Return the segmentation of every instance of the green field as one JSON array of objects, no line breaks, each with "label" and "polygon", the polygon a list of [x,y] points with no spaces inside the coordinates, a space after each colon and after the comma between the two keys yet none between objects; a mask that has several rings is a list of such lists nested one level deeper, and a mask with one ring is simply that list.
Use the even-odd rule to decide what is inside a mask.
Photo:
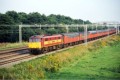
[{"label": "green field", "polygon": [[85,56],[81,58],[77,61],[68,65],[69,66],[64,67],[61,69],[60,70],[60,71],[56,73],[52,73],[48,75],[48,80],[49,78],[54,79],[68,79],[66,80],[72,79],[76,79],[74,80],[79,79],[120,79],[120,42],[118,45],[106,47],[86,55]]},{"label": "green field", "polygon": [[90,43],[86,46],[87,45],[80,45],[63,51],[57,52],[54,54],[52,54],[35,59],[30,61],[21,63],[13,66],[14,67],[0,69],[0,79],[16,79],[23,80],[30,79],[34,80],[45,79],[67,79],[67,80],[72,79],[94,79],[120,79],[120,35],[116,35],[118,36],[106,37],[105,39]]}]

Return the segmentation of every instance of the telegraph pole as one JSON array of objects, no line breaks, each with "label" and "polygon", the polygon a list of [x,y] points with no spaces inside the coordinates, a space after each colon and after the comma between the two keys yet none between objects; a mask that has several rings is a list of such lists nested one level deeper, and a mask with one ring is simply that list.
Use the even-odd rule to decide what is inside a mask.
[{"label": "telegraph pole", "polygon": [[95,24],[97,36],[98,34],[99,36],[98,31],[97,26],[98,28],[97,24]]},{"label": "telegraph pole", "polygon": [[118,24],[118,35],[120,31],[120,26]]},{"label": "telegraph pole", "polygon": [[118,31],[117,29],[117,25],[115,25],[116,29],[116,35]]},{"label": "telegraph pole", "polygon": [[69,33],[69,29],[67,24],[66,27],[67,33]]},{"label": "telegraph pole", "polygon": [[85,25],[84,28],[84,41],[87,46],[87,27],[89,26]]},{"label": "telegraph pole", "polygon": [[108,31],[108,37],[109,35],[109,29],[110,31],[109,26],[107,23]]},{"label": "telegraph pole", "polygon": [[117,23],[117,32],[119,35],[119,25]]},{"label": "telegraph pole", "polygon": [[41,24],[39,26],[41,31]]},{"label": "telegraph pole", "polygon": [[96,29],[96,33],[97,31],[97,24],[95,25]]},{"label": "telegraph pole", "polygon": [[77,23],[77,30],[79,33],[79,25]]},{"label": "telegraph pole", "polygon": [[22,25],[23,24],[19,25],[19,43],[23,42],[22,41]]}]

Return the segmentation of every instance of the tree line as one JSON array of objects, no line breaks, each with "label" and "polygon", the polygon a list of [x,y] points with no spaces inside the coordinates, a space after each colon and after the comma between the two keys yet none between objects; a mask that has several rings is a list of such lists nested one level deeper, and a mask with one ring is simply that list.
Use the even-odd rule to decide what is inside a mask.
[{"label": "tree line", "polygon": [[[59,15],[51,14],[47,16],[45,14],[41,14],[37,12],[33,12],[28,14],[23,12],[9,11],[7,11],[7,12],[3,14],[4,13],[0,13],[0,42],[14,42],[18,41],[19,36],[18,29],[19,31],[19,27],[14,25],[27,24],[32,24],[30,25],[37,24],[42,24],[40,25],[49,24],[63,24],[61,25],[68,24],[91,24],[91,22],[89,20],[85,21],[81,19],[73,19],[70,17],[62,15]],[[35,35],[51,34],[55,34],[64,33],[67,31],[66,28],[62,27],[64,28],[57,27],[59,28],[53,28],[47,27],[49,28],[44,28],[40,29],[36,28],[23,28],[22,32],[23,34],[23,40],[27,41],[30,36]],[[70,28],[69,32],[70,31],[71,32],[75,32],[78,30],[75,28]],[[82,30],[81,28],[80,30]]]},{"label": "tree line", "polygon": [[62,15],[57,15],[51,14],[47,16],[43,14],[41,14],[37,12],[33,12],[28,14],[23,12],[9,11],[8,11],[4,14],[0,13],[0,24],[11,24],[9,25],[14,24],[22,24],[20,23],[25,24],[83,24],[84,21],[84,25],[85,24],[89,24],[92,23],[88,20],[86,21],[80,20],[82,19],[73,19],[70,17]]}]

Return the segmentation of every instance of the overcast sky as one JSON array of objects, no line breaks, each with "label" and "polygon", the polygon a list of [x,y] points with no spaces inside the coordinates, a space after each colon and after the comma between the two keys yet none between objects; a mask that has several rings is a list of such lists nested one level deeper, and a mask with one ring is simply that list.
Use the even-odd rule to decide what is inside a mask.
[{"label": "overcast sky", "polygon": [[109,21],[119,21],[120,23],[120,0],[0,0],[0,13],[5,13],[7,11],[13,10],[19,12],[24,12],[28,13],[33,12],[39,12],[39,13],[47,15],[52,14],[59,14],[67,16],[70,16],[72,18],[77,19],[90,20],[92,22]]}]

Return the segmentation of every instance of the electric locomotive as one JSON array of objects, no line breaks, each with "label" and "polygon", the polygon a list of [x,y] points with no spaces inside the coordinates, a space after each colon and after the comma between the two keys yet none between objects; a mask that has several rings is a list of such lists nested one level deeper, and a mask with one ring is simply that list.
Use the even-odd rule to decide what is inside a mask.
[{"label": "electric locomotive", "polygon": [[29,51],[32,53],[41,53],[45,51],[49,51],[54,49],[61,48],[63,43],[62,35],[58,35],[46,36],[34,35],[36,36],[31,36],[29,39],[29,45],[28,43]]},{"label": "electric locomotive", "polygon": [[[45,36],[41,35],[43,36],[37,35],[32,36],[29,38],[29,42],[28,47],[30,52],[34,54],[38,53],[42,53],[46,51],[48,52],[49,51],[55,50],[55,49],[67,47],[73,45],[80,44],[78,43],[84,42],[85,36],[84,37],[84,32],[78,32],[74,33],[66,33],[55,35]],[[93,31],[88,31],[87,34],[87,39],[88,41],[96,39],[107,36],[108,35],[114,34],[116,33],[116,29],[112,28],[114,29],[101,30]]]}]

